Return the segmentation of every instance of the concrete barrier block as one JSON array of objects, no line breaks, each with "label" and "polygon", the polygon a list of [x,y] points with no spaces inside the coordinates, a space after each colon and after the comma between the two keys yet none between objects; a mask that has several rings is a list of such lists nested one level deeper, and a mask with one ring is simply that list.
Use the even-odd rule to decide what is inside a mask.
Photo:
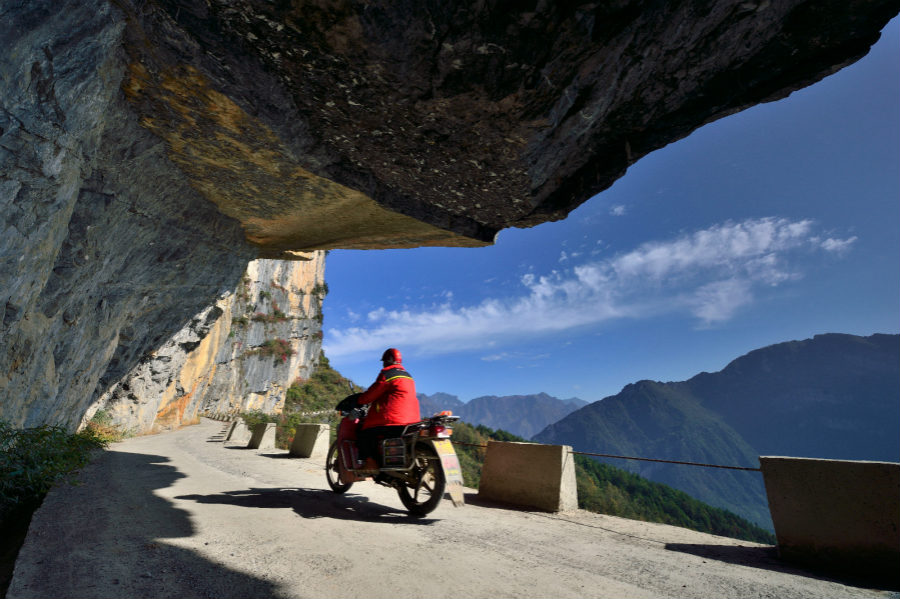
[{"label": "concrete barrier block", "polygon": [[768,456],[759,458],[776,535],[779,554],[782,558],[829,570],[888,580],[900,584],[900,502],[900,463],[861,461],[849,461]]},{"label": "concrete barrier block", "polygon": [[571,446],[489,441],[487,449],[478,494],[482,498],[553,512],[576,510],[578,502],[574,463]]},{"label": "concrete barrier block", "polygon": [[290,455],[298,457],[309,458],[325,458],[329,447],[330,433],[330,426],[325,424],[298,424],[296,428],[296,432],[290,448]]},{"label": "concrete barrier block", "polygon": [[244,420],[241,419],[234,421],[226,436],[225,443],[234,443],[244,445],[250,440],[250,432]]},{"label": "concrete barrier block", "polygon": [[248,443],[247,447],[251,449],[275,449],[276,423],[259,423],[253,427],[251,437]]}]

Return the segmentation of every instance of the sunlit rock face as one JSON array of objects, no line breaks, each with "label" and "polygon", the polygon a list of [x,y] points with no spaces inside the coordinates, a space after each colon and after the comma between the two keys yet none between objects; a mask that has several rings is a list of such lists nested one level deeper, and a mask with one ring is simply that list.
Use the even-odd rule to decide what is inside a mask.
[{"label": "sunlit rock face", "polygon": [[249,411],[277,413],[283,409],[286,390],[295,380],[308,380],[318,362],[322,344],[322,304],[327,292],[324,276],[325,251],[309,253],[310,261],[257,260],[251,263],[229,307],[230,319],[230,334],[217,352],[214,372],[210,378],[209,388],[200,401],[202,412],[210,414],[233,414]]},{"label": "sunlit rock face", "polygon": [[253,260],[235,289],[198,314],[180,331],[123,377],[89,409],[84,418],[85,423],[102,410],[107,420],[120,429],[140,433],[178,427],[202,414],[231,415],[251,411],[278,413],[283,406],[287,388],[297,379],[308,379],[318,361],[321,345],[322,303],[327,289],[324,279],[324,252],[311,252],[304,261]]},{"label": "sunlit rock face", "polygon": [[0,17],[0,417],[19,425],[53,423],[72,428],[131,371],[238,285],[253,257],[296,259],[296,252],[316,249],[486,245],[500,229],[558,219],[621,176],[632,162],[714,119],[801,88],[863,56],[898,7],[894,0],[549,3],[231,1],[227,0],[32,0],[1,5]]}]

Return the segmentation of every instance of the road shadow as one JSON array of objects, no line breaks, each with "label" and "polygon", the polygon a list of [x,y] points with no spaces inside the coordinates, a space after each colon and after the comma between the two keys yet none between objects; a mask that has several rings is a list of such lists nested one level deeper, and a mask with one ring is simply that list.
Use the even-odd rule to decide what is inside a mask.
[{"label": "road shadow", "polygon": [[887,590],[898,590],[895,586],[882,579],[852,574],[846,574],[807,567],[780,559],[776,546],[736,546],[668,543],[665,547],[667,550],[676,551],[723,562],[809,578],[863,588],[877,588]]},{"label": "road shadow", "polygon": [[184,495],[176,498],[195,501],[199,503],[222,504],[261,509],[291,509],[303,518],[328,518],[390,524],[430,525],[436,519],[418,518],[410,516],[406,510],[392,508],[372,501],[365,495],[350,493],[339,495],[329,490],[298,488],[254,488],[207,495]]},{"label": "road shadow", "polygon": [[289,453],[291,452],[286,452],[282,453],[260,453],[259,456],[268,458],[277,459],[302,459],[298,456],[294,456]]},{"label": "road shadow", "polygon": [[210,443],[224,443],[230,429],[230,424],[223,426],[220,430],[208,437],[207,442]]},{"label": "road shadow", "polygon": [[476,492],[464,492],[464,500],[466,505],[470,505],[494,509],[501,509],[510,511],[527,512],[541,511],[536,508],[525,505],[488,499],[482,497]]},{"label": "road shadow", "polygon": [[192,537],[196,532],[187,512],[177,508],[168,499],[157,496],[156,490],[168,488],[184,476],[164,456],[113,451],[106,451],[79,473],[76,485],[60,485],[52,490],[34,517],[25,544],[20,552],[15,575],[9,590],[11,597],[90,597],[99,599],[137,597],[172,598],[200,598],[280,597],[277,587],[271,583],[211,561],[194,551],[170,545],[165,539]]}]

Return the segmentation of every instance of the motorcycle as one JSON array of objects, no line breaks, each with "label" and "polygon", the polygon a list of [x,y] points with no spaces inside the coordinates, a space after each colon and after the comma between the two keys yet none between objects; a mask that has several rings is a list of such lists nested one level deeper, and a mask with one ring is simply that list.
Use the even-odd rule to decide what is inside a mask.
[{"label": "motorcycle", "polygon": [[378,444],[381,465],[377,470],[365,469],[359,460],[356,442],[358,429],[370,406],[357,404],[358,393],[341,400],[336,409],[342,414],[335,441],[330,446],[326,460],[326,475],[329,486],[335,493],[342,494],[348,491],[354,483],[371,478],[378,484],[396,489],[401,501],[412,516],[423,517],[435,509],[444,495],[448,493],[454,506],[459,507],[464,505],[460,464],[449,438],[452,433],[452,424],[460,418],[447,411],[406,426],[399,437],[382,439]]}]

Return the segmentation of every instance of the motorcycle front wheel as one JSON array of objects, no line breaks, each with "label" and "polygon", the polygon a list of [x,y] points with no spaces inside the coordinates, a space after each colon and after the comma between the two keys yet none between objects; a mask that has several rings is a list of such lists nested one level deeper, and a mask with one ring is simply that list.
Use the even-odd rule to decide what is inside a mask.
[{"label": "motorcycle front wheel", "polygon": [[338,442],[334,441],[329,449],[326,460],[325,468],[327,481],[330,487],[335,493],[342,494],[349,490],[353,483],[342,483],[340,479],[340,474],[339,463],[340,455],[338,449]]},{"label": "motorcycle front wheel", "polygon": [[435,509],[444,495],[446,482],[440,460],[434,449],[426,445],[419,445],[416,450],[416,466],[413,470],[413,482],[401,485],[397,489],[400,500],[412,516],[423,517]]}]

